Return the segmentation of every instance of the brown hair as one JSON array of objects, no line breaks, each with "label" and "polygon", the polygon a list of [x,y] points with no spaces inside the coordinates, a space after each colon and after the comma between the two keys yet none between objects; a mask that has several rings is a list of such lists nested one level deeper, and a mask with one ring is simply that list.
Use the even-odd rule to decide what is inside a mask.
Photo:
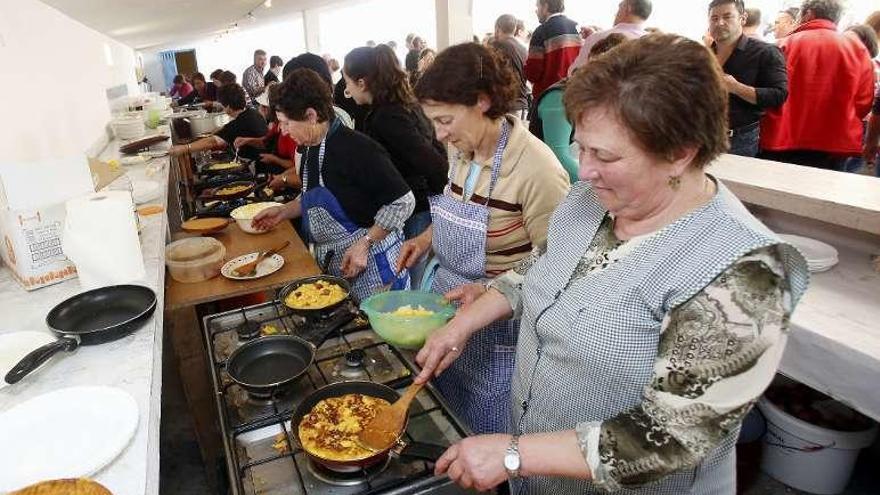
[{"label": "brown hair", "polygon": [[224,85],[237,83],[237,76],[233,72],[229,71],[224,71],[219,75],[218,80]]},{"label": "brown hair", "polygon": [[550,14],[560,13],[565,10],[564,0],[540,0],[540,3],[546,6]]},{"label": "brown hair", "polygon": [[612,33],[594,44],[589,53],[590,60],[594,57],[598,56],[607,52],[628,40],[627,36],[621,33]]},{"label": "brown hair", "polygon": [[714,56],[699,43],[677,35],[658,34],[623,43],[608,54],[596,58],[574,74],[568,83],[564,98],[567,115],[570,121],[578,125],[585,111],[602,107],[610,108],[643,150],[667,160],[672,160],[677,152],[692,145],[699,148],[692,164],[702,168],[727,149],[727,112],[728,96],[722,85],[722,73]]},{"label": "brown hair", "polygon": [[872,59],[877,57],[880,51],[880,47],[878,47],[878,39],[875,31],[870,26],[860,24],[849,27],[846,31],[852,32],[862,43],[868,51],[869,54]]},{"label": "brown hair", "polygon": [[880,37],[880,10],[871,13],[866,19],[864,23],[874,30],[878,37]]},{"label": "brown hair", "polygon": [[398,59],[390,47],[384,44],[373,47],[358,47],[347,54],[344,60],[343,72],[353,80],[364,79],[368,90],[373,95],[373,105],[398,104],[406,106],[414,106],[417,102],[408,81],[407,75],[400,67]]},{"label": "brown hair", "polygon": [[471,106],[476,105],[480,95],[485,94],[490,100],[490,106],[486,113],[487,118],[495,119],[501,117],[507,112],[518,93],[518,84],[513,73],[508,64],[497,51],[475,43],[465,43],[450,47],[438,54],[433,63],[420,78],[415,89],[416,95],[420,101],[432,100],[438,102]]},{"label": "brown hair", "polygon": [[228,84],[223,84],[223,86],[218,89],[217,96],[218,100],[223,106],[228,107],[234,110],[243,110],[246,106],[246,96],[243,88],[235,82]]},{"label": "brown hair", "polygon": [[[331,89],[324,79],[311,69],[300,68],[292,71],[279,86],[275,95],[274,111],[283,112],[287,118],[294,120],[301,121],[305,119],[306,110],[311,107],[317,113],[319,122],[324,122],[329,120],[335,115],[333,107],[333,99]],[[270,97],[274,96],[270,92]]]}]

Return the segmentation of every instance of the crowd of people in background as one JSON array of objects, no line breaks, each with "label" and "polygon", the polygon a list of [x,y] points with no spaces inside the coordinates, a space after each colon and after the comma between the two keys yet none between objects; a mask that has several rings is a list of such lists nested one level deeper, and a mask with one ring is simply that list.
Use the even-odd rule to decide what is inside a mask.
[{"label": "crowd of people in background", "polygon": [[[729,94],[729,153],[850,172],[871,171],[876,160],[878,121],[871,112],[880,75],[878,53],[879,13],[874,13],[863,23],[840,29],[839,23],[843,6],[838,0],[810,0],[775,13],[772,22],[762,22],[762,12],[738,0],[715,0],[707,5],[707,28],[703,43],[714,53],[725,75],[725,84]],[[582,26],[566,16],[564,0],[537,0],[535,13],[541,25],[531,33],[526,30],[524,21],[506,13],[497,18],[494,31],[474,40],[498,51],[514,73],[519,87],[508,111],[529,123],[532,132],[546,141],[574,181],[577,157],[573,151],[571,126],[563,112],[562,97],[568,77],[588,64],[591,57],[626,41],[660,31],[649,26],[652,10],[651,0],[622,0],[607,30],[596,26]],[[220,87],[238,82],[235,74],[218,68],[207,79],[200,73],[175,75],[168,94],[184,105],[200,101],[217,102]],[[366,42],[366,47],[388,46],[413,89],[438,55],[417,33],[410,33],[403,41],[404,52],[398,56],[398,42]],[[275,54],[269,58],[264,50],[255,50],[252,63],[240,76],[248,105],[258,106],[257,100],[273,84],[281,83],[284,60]],[[346,97],[344,73],[338,60],[328,53],[323,56],[330,72],[336,106],[345,110],[358,130],[362,130],[370,107]],[[821,57],[823,64],[799,63]]]}]

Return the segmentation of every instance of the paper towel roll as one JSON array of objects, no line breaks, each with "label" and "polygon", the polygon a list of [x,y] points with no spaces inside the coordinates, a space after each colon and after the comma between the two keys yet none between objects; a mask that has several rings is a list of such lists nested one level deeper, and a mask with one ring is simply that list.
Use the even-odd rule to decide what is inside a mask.
[{"label": "paper towel roll", "polygon": [[142,279],[145,275],[143,260],[135,219],[131,195],[128,191],[108,191],[88,195],[69,200],[66,204],[66,216],[62,247],[65,254],[75,265],[83,288],[92,288],[126,283]]}]

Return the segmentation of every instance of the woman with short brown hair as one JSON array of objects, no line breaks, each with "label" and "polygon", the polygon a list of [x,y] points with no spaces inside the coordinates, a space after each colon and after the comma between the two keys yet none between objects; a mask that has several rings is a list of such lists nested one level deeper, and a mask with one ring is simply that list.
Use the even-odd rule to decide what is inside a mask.
[{"label": "woman with short brown hair", "polygon": [[[466,303],[473,294],[485,291],[484,283],[513,267],[535,248],[544,248],[550,214],[569,190],[568,177],[549,148],[528,132],[520,120],[505,114],[518,94],[518,84],[512,71],[496,51],[477,44],[469,43],[451,47],[440,53],[417,85],[416,92],[425,113],[433,123],[437,138],[448,145],[449,175],[443,194],[429,198],[433,227],[404,244],[400,266],[410,266],[431,249],[439,262],[430,289]],[[473,342],[448,371],[435,382],[454,411],[477,433],[502,432],[509,428],[509,388],[518,326],[516,322],[501,322],[482,334],[487,338]]]},{"label": "woman with short brown hair", "polygon": [[711,53],[696,42],[672,35],[652,35],[624,43],[573,75],[564,98],[580,149],[580,181],[552,216],[546,251],[493,281],[489,290],[431,336],[416,358],[422,366],[419,383],[443,371],[490,323],[512,317],[521,321],[511,393],[513,424],[510,434],[469,437],[454,445],[437,462],[436,469],[465,486],[486,490],[510,478],[519,493],[596,493],[730,495],[735,492],[735,444],[741,420],[773,378],[784,349],[791,313],[807,287],[808,275],[804,258],[753,217],[724,185],[705,173],[704,168],[725,149],[727,92],[723,89],[721,70]]}]

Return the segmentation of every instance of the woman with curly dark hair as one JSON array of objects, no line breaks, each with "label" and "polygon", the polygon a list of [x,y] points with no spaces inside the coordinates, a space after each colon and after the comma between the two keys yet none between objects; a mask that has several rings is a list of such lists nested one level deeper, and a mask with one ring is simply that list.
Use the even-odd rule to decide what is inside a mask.
[{"label": "woman with curly dark hair", "polygon": [[420,107],[393,51],[385,44],[375,47],[362,47],[354,49],[345,57],[343,71],[347,92],[357,104],[369,106],[370,110],[364,121],[363,132],[381,144],[389,153],[394,164],[411,188],[416,199],[415,212],[405,225],[404,232],[407,239],[420,235],[431,223],[428,197],[443,193],[448,170],[445,147],[436,139],[431,124]]},{"label": "woman with curly dark hair", "polygon": [[[432,248],[438,263],[430,288],[466,305],[484,291],[486,282],[514,266],[534,249],[545,246],[550,213],[569,191],[568,177],[551,150],[528,131],[519,119],[506,115],[519,90],[514,73],[496,51],[474,43],[452,46],[439,54],[417,84],[416,93],[426,114],[433,123],[437,138],[448,145],[450,172],[444,194],[430,198],[433,227],[404,244],[400,266],[410,266]],[[457,414],[477,433],[508,431],[510,413],[509,402],[510,382],[517,336],[518,321],[493,323],[491,331],[479,332],[467,347],[453,350],[458,359],[435,382]]]},{"label": "woman with curly dark hair", "polygon": [[352,280],[352,293],[359,301],[369,296],[377,289],[392,282],[392,290],[410,287],[408,273],[398,278],[393,271],[403,242],[402,227],[411,214],[415,203],[414,196],[382,147],[370,138],[341,124],[334,111],[331,86],[312,69],[300,68],[291,72],[272,95],[276,116],[282,127],[304,149],[300,169],[302,195],[286,205],[265,210],[252,221],[256,229],[268,229],[285,219],[302,217],[303,227],[310,242],[314,243],[316,259],[321,260],[330,255],[329,273]]}]

